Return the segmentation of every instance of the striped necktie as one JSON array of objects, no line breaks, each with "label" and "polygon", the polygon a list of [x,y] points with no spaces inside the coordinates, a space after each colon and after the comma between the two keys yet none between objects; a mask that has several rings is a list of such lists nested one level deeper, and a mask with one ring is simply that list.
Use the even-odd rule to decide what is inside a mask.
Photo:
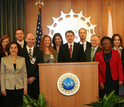
[{"label": "striped necktie", "polygon": [[29,58],[31,62],[32,60],[32,56],[33,58],[32,54],[31,49],[29,49]]}]

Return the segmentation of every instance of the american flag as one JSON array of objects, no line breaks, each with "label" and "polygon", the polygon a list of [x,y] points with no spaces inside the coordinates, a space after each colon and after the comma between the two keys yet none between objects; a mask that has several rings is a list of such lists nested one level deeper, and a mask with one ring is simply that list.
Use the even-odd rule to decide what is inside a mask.
[{"label": "american flag", "polygon": [[42,31],[41,22],[41,7],[39,7],[38,12],[37,26],[36,31],[36,47],[39,48],[40,43],[42,35],[43,35]]}]

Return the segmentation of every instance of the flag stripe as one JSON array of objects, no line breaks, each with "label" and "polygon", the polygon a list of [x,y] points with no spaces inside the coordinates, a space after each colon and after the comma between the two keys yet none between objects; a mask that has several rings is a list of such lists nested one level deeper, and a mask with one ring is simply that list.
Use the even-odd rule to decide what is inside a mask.
[{"label": "flag stripe", "polygon": [[38,17],[37,21],[36,34],[36,47],[39,48],[40,43],[42,35],[43,35],[42,31],[41,22],[41,5],[38,9]]}]

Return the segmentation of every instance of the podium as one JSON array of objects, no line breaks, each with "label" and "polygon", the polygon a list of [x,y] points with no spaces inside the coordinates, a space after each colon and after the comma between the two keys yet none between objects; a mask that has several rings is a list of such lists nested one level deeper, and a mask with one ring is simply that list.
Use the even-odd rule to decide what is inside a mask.
[{"label": "podium", "polygon": [[[92,102],[98,101],[98,66],[98,62],[78,62],[76,63],[43,63],[38,64],[39,66],[39,80],[40,92],[42,92],[43,93],[45,97],[48,102],[47,104],[51,107],[87,107],[87,106],[83,104],[88,104]],[[66,73],[71,73],[77,76],[80,82],[80,87],[78,91],[73,95],[69,96],[64,95],[58,90],[57,83],[58,80],[61,75],[65,74]]]}]

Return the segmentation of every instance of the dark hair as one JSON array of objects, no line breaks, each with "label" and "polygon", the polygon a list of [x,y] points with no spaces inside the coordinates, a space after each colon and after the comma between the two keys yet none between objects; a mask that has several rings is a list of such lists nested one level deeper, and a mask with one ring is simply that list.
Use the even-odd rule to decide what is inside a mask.
[{"label": "dark hair", "polygon": [[23,29],[19,28],[17,30],[16,28],[15,34],[16,36],[16,31],[18,30],[22,30],[24,34],[24,32]]},{"label": "dark hair", "polygon": [[10,51],[10,47],[12,44],[16,44],[18,49],[18,53],[17,53],[18,55],[21,51],[22,53],[22,49],[20,44],[15,41],[11,42],[6,45],[5,51],[9,53],[7,54],[10,54],[9,49]]},{"label": "dark hair", "polygon": [[112,37],[112,47],[114,47],[114,41],[116,36],[118,36],[120,40],[120,46],[123,47],[122,44],[123,44],[121,36],[118,34],[114,34]]},{"label": "dark hair", "polygon": [[1,56],[4,56],[4,50],[2,44],[2,42],[4,39],[8,39],[10,43],[10,37],[7,35],[3,35],[0,40],[0,52]]},{"label": "dark hair", "polygon": [[102,38],[101,41],[101,47],[102,45],[103,40],[108,39],[112,44],[112,39],[109,37],[106,36]]},{"label": "dark hair", "polygon": [[53,37],[53,38],[52,42],[54,46],[52,47],[56,50],[55,38],[58,36],[61,38],[61,45],[63,45],[63,41],[62,37],[60,33],[55,33]]},{"label": "dark hair", "polygon": [[70,30],[66,32],[65,35],[65,37],[67,33],[73,33],[71,34],[75,35],[73,31],[71,30]]}]

